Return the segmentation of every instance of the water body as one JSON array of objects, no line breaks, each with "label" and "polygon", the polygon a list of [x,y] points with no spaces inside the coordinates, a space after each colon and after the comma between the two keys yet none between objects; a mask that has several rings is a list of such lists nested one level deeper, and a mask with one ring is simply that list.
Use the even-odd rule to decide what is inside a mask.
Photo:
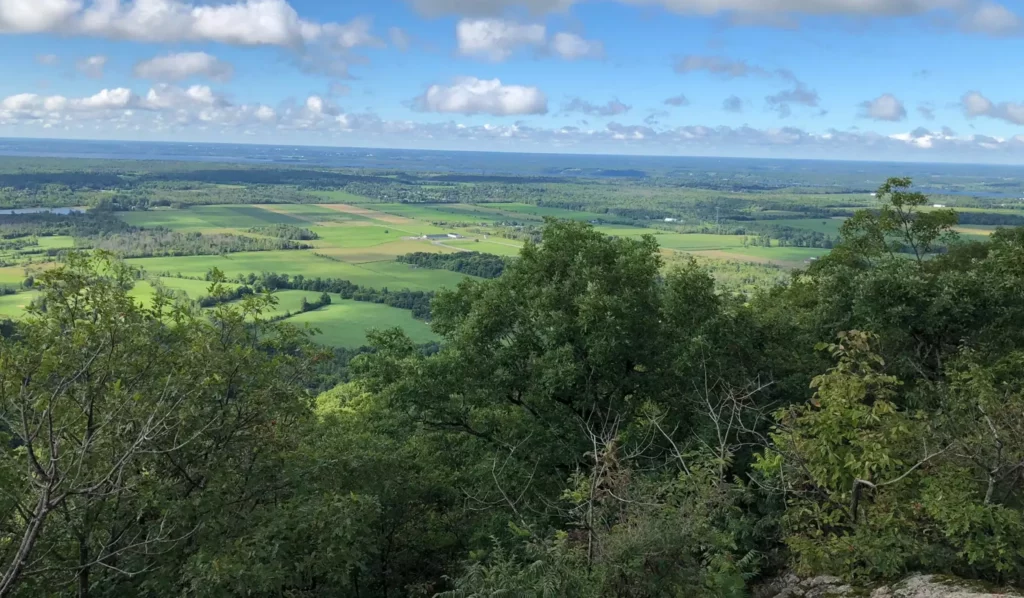
[{"label": "water body", "polygon": [[50,213],[62,215],[66,215],[72,213],[80,213],[85,212],[87,208],[83,207],[59,207],[55,208],[31,208],[9,209],[0,209],[0,215],[12,215],[25,214],[46,213]]}]

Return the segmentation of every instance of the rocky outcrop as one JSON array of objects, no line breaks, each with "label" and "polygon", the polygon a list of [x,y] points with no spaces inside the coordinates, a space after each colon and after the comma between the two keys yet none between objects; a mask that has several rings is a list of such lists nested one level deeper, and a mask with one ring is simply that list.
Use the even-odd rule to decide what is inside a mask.
[{"label": "rocky outcrop", "polygon": [[994,590],[975,583],[952,578],[928,575],[914,575],[894,584],[871,588],[847,584],[835,577],[823,576],[806,579],[801,579],[792,574],[776,579],[764,585],[754,592],[754,598],[1024,598],[1021,593],[1007,589]]}]

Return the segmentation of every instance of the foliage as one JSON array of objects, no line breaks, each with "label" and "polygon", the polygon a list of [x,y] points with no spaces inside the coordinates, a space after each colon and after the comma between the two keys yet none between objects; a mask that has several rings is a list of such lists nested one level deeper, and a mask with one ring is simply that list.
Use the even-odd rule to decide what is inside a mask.
[{"label": "foliage", "polygon": [[319,235],[315,232],[309,229],[285,224],[273,224],[275,225],[253,227],[249,228],[247,232],[263,235],[292,240],[314,240],[319,239]]},{"label": "foliage", "polygon": [[0,461],[4,492],[0,505],[0,595],[32,595],[74,590],[79,596],[185,592],[194,594],[310,592],[323,585],[343,594],[350,570],[362,556],[337,540],[361,535],[374,505],[346,493],[330,499],[300,480],[316,479],[320,461],[303,449],[301,441],[314,426],[309,398],[298,384],[315,355],[305,349],[305,340],[289,328],[260,321],[265,300],[252,295],[239,307],[220,306],[207,318],[158,294],[151,307],[141,307],[127,295],[136,273],[108,257],[70,255],[66,264],[36,277],[46,301],[19,323],[15,334],[0,341],[0,419],[5,436]]},{"label": "foliage", "polygon": [[507,262],[506,258],[488,253],[462,252],[450,254],[416,252],[397,257],[396,261],[426,268],[450,270],[482,278],[497,278],[503,273]]},{"label": "foliage", "polygon": [[139,230],[131,233],[80,238],[78,242],[80,247],[94,248],[109,251],[126,258],[194,255],[215,255],[240,252],[287,250],[310,249],[309,245],[282,238],[253,237],[244,235],[222,234],[183,233],[155,230]]}]

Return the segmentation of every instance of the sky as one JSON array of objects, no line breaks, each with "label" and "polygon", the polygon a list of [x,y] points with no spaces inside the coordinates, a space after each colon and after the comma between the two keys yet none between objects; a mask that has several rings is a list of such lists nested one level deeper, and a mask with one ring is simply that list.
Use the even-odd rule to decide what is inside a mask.
[{"label": "sky", "polygon": [[0,0],[0,137],[187,141],[499,151],[1024,163],[1024,0],[619,0],[107,0]]}]

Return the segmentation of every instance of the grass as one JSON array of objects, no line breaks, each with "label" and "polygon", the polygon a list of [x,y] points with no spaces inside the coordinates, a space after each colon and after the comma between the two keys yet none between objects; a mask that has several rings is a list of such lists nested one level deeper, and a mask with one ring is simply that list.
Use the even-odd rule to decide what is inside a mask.
[{"label": "grass", "polygon": [[10,295],[0,296],[0,317],[4,317],[14,319],[20,317],[24,312],[25,307],[39,294],[35,291],[25,291]]},{"label": "grass", "polygon": [[521,250],[522,244],[516,241],[508,239],[482,239],[478,241],[472,240],[456,240],[443,242],[446,246],[462,248],[467,250],[509,257],[518,257]]},{"label": "grass", "polygon": [[413,341],[421,343],[437,340],[437,336],[432,332],[426,323],[414,319],[409,311],[378,304],[343,300],[334,295],[330,305],[317,310],[298,314],[286,319],[285,322],[299,326],[308,325],[319,330],[323,333],[313,337],[314,341],[330,346],[355,348],[366,344],[366,333],[373,329],[402,328]]},{"label": "grass", "polygon": [[316,253],[324,255],[350,263],[359,264],[381,261],[392,261],[398,256],[416,252],[439,253],[451,253],[457,250],[447,247],[438,245],[425,241],[404,241],[400,240],[395,242],[382,244],[369,247],[355,247],[318,249]]},{"label": "grass", "polygon": [[[207,295],[210,283],[204,280],[195,280],[166,277],[159,277],[154,280],[173,293],[183,295],[189,299],[195,300]],[[150,281],[142,280],[137,282],[131,292],[132,296],[141,301],[147,301],[155,295],[155,287]],[[235,285],[227,285],[233,288]]]},{"label": "grass", "polygon": [[[357,267],[368,273],[366,277],[377,277],[377,284],[365,284],[377,288],[388,288],[394,290],[404,289],[428,291],[444,288],[453,288],[467,276],[463,274],[446,270],[436,270],[416,268],[408,264],[389,261],[363,264]],[[356,279],[350,279],[360,285]]]},{"label": "grass", "polygon": [[119,212],[118,216],[131,225],[143,227],[162,227],[177,231],[202,231],[206,229],[247,229],[252,227],[276,224],[288,224],[296,226],[308,226],[308,221],[283,213],[272,211],[251,205],[215,205],[213,206],[194,206],[181,210],[168,209],[126,212]]},{"label": "grass", "polygon": [[399,241],[406,236],[414,236],[414,234],[387,226],[369,225],[343,225],[339,226],[310,226],[310,230],[314,231],[321,238],[311,243],[319,248],[331,247],[335,248],[368,247]]}]

